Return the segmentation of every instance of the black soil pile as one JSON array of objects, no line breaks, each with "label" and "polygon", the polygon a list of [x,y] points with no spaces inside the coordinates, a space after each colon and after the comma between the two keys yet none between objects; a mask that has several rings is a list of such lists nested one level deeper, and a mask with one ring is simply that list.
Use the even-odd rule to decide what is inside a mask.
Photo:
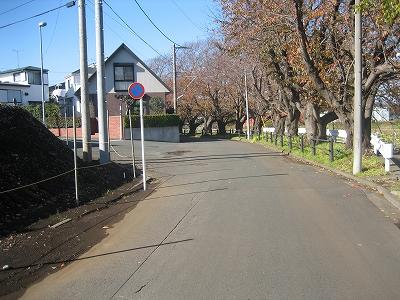
[{"label": "black soil pile", "polygon": [[[70,172],[73,168],[73,151],[68,148],[65,143],[57,138],[28,112],[21,108],[0,105],[0,237],[13,232],[21,232],[27,226],[40,219],[75,206],[74,171]],[[103,194],[108,190],[116,188],[131,178],[130,169],[114,163],[83,169],[78,171],[79,195],[82,204]],[[23,188],[4,193],[6,191],[56,176],[63,173],[67,173],[62,176]],[[81,160],[78,160],[78,167],[86,167]],[[98,165],[98,162],[94,162],[90,165]]]}]

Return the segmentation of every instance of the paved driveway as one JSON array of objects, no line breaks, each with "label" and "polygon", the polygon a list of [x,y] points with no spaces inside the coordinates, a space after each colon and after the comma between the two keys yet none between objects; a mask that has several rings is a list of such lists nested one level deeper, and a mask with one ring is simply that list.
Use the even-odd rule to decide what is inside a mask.
[{"label": "paved driveway", "polygon": [[[119,223],[109,230],[109,237],[82,256],[88,258],[73,263],[30,288],[23,297],[29,299],[400,299],[400,231],[367,198],[380,201],[378,196],[336,176],[327,174],[312,167],[295,163],[287,158],[256,145],[227,141],[206,141],[178,144],[147,142],[146,146],[149,170],[162,182],[156,191],[143,201]],[[129,147],[116,143],[115,148],[122,157],[129,153]]]}]

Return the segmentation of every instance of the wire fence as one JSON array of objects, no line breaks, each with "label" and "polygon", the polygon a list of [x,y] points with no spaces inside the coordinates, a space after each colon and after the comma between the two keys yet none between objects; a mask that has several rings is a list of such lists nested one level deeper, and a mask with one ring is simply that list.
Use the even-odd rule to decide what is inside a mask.
[{"label": "wire fence", "polygon": [[[10,193],[24,189],[43,183],[48,182],[67,175],[74,172],[75,192],[75,196],[76,204],[79,205],[79,201],[78,180],[77,176],[78,172],[83,170],[95,168],[103,167],[112,163],[111,158],[111,150],[119,157],[124,158],[131,158],[133,162],[132,164],[133,172],[133,178],[136,178],[136,172],[134,160],[134,152],[131,148],[131,156],[123,155],[120,153],[112,146],[110,138],[110,133],[108,129],[108,140],[103,143],[109,146],[107,147],[110,161],[103,163],[93,165],[77,167],[77,160],[78,156],[77,152],[76,125],[76,120],[80,118],[75,118],[75,111],[73,110],[72,124],[73,130],[73,134],[72,138],[74,155],[74,167],[68,170],[52,176],[42,179],[36,181],[31,183],[18,186],[1,191],[0,190],[0,195],[2,195]],[[70,147],[70,138],[67,133],[65,140],[68,147]],[[86,143],[93,144],[98,144],[98,141],[92,141]],[[133,143],[130,145],[133,147]],[[65,125],[67,126],[67,122]]]},{"label": "wire fence", "polygon": [[[325,139],[317,138],[307,139],[305,134],[300,134],[295,136],[280,134],[276,134],[271,132],[267,132],[262,135],[261,134],[257,137],[276,146],[280,146],[282,148],[287,148],[289,152],[296,150],[300,150],[304,154],[308,148],[313,156],[317,156],[317,152],[322,152],[323,154],[328,156],[330,161],[333,162],[335,159],[335,149],[334,145],[336,141],[334,137],[330,137]],[[327,143],[328,145],[328,149],[325,148]],[[324,144],[324,146],[318,146]]]}]

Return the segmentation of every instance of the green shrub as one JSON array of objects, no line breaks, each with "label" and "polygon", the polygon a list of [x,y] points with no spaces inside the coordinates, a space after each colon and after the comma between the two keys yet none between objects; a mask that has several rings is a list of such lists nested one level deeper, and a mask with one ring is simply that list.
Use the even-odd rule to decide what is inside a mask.
[{"label": "green shrub", "polygon": [[[59,104],[55,103],[45,103],[45,110],[46,126],[49,128],[54,128],[65,127],[65,118],[62,116],[60,116],[60,108]],[[37,120],[42,121],[42,113],[41,104],[30,104],[26,105],[21,106],[31,113]],[[72,128],[72,117],[67,117],[67,126]],[[76,127],[81,127],[81,119],[76,117]]]},{"label": "green shrub", "polygon": [[[162,127],[175,126],[179,126],[181,121],[179,116],[174,114],[167,114],[163,115],[145,115],[144,118],[144,127],[148,128],[149,127]],[[135,128],[139,128],[140,126],[140,116],[138,115],[132,115],[132,127]],[[129,117],[127,116],[126,115],[124,121],[125,127],[129,127]]]}]

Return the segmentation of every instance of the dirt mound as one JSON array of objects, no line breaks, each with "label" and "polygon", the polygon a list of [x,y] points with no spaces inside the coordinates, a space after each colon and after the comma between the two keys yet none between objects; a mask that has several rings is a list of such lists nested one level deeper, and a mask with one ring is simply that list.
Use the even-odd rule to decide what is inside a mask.
[{"label": "dirt mound", "polygon": [[[67,209],[75,205],[74,190],[74,173],[70,172],[60,177],[24,188],[6,193],[1,192],[42,180],[69,171],[73,169],[73,152],[67,147],[65,143],[57,138],[28,112],[21,108],[0,105],[0,236],[16,231],[21,231],[28,225],[51,214]],[[127,175],[125,181],[131,176],[129,169],[119,165],[112,163],[107,165],[80,170],[78,178],[81,202],[83,203],[101,195],[107,190],[115,188],[124,182],[123,173]],[[84,166],[83,162],[78,159],[78,166]]]}]

